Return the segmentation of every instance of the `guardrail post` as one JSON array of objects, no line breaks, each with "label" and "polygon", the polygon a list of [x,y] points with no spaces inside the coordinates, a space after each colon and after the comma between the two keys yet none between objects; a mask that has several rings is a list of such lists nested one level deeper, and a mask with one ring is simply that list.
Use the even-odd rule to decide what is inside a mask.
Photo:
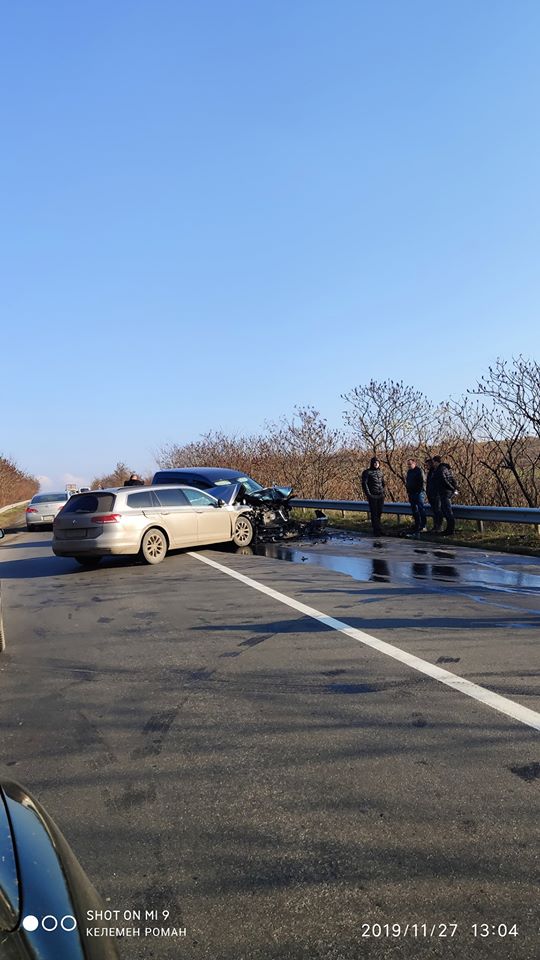
[{"label": "guardrail post", "polygon": [[480,520],[477,520],[476,523],[477,531],[481,533],[484,533],[484,521]]},{"label": "guardrail post", "polygon": [[540,524],[536,524],[538,525],[534,525],[535,530],[537,535],[540,536]]},{"label": "guardrail post", "polygon": [[399,526],[401,522],[401,518],[400,514],[396,514],[396,519],[398,527]]}]

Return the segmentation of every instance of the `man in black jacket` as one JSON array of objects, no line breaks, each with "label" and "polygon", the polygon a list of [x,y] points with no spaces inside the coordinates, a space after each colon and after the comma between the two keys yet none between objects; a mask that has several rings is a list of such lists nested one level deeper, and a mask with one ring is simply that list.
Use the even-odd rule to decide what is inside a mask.
[{"label": "man in black jacket", "polygon": [[441,530],[443,517],[441,510],[441,502],[440,495],[435,486],[434,478],[435,472],[435,465],[432,458],[427,458],[425,462],[426,476],[426,490],[427,498],[432,510],[433,516],[433,531],[438,534]]},{"label": "man in black jacket", "polygon": [[421,532],[425,530],[426,522],[426,516],[424,504],[424,477],[423,472],[414,458],[410,458],[407,462],[408,468],[405,481],[407,493],[411,506],[414,522],[413,536],[418,537]]},{"label": "man in black jacket", "polygon": [[384,497],[385,481],[380,466],[380,462],[377,457],[373,457],[370,462],[370,467],[364,470],[361,477],[361,481],[362,489],[369,504],[372,528],[374,535],[379,536],[383,534],[381,522],[381,516],[384,503]]},{"label": "man in black jacket", "polygon": [[455,531],[455,519],[453,513],[451,500],[457,494],[457,486],[449,464],[442,461],[441,456],[435,456],[433,459],[435,470],[433,477],[434,488],[437,492],[440,498],[441,508],[441,512],[446,521],[446,528],[442,531],[443,535],[452,536]]},{"label": "man in black jacket", "polygon": [[129,479],[124,482],[124,487],[131,486],[144,486],[144,481],[136,473],[132,473]]}]

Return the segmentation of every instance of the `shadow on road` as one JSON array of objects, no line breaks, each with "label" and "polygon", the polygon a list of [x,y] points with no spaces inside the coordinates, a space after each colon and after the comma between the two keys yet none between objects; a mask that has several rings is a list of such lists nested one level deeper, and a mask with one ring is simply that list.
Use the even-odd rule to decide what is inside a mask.
[{"label": "shadow on road", "polygon": [[48,541],[28,541],[26,540],[22,542],[12,543],[3,543],[1,547],[2,550],[9,549],[23,548],[24,549],[38,547],[42,547],[51,543]]}]

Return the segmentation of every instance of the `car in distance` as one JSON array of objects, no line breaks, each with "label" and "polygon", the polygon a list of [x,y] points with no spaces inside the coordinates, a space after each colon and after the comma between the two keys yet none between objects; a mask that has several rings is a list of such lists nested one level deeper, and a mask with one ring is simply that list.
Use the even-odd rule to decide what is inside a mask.
[{"label": "car in distance", "polygon": [[65,491],[61,492],[52,492],[35,495],[27,506],[25,515],[27,531],[31,531],[37,528],[52,525],[55,517],[69,499],[69,493]]},{"label": "car in distance", "polygon": [[105,489],[72,495],[54,521],[52,547],[55,556],[75,558],[82,566],[95,566],[102,557],[113,555],[139,556],[148,563],[157,564],[163,560],[168,550],[172,549],[232,541],[239,546],[247,546],[253,538],[254,530],[250,506],[229,504],[217,497],[190,486],[161,485],[141,488],[127,487]]}]

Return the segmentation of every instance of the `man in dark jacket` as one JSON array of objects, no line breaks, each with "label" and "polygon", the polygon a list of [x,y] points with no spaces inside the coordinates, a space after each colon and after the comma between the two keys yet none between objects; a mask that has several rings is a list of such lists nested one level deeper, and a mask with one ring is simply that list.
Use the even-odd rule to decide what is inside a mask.
[{"label": "man in dark jacket", "polygon": [[380,466],[380,462],[377,457],[373,457],[370,462],[370,467],[364,470],[361,477],[361,481],[362,489],[369,504],[372,528],[374,535],[381,536],[383,532],[381,522],[381,516],[384,503],[384,497],[385,481]]},{"label": "man in dark jacket", "polygon": [[425,530],[426,522],[426,516],[424,504],[424,477],[423,472],[414,458],[410,458],[407,462],[408,468],[405,481],[407,493],[411,506],[414,524],[413,536],[418,537],[421,532]]},{"label": "man in dark jacket", "polygon": [[434,456],[433,461],[435,468],[433,479],[434,488],[440,496],[441,512],[446,521],[446,528],[442,531],[443,535],[452,536],[455,531],[455,519],[453,513],[451,500],[457,493],[457,486],[450,467],[448,463],[443,462],[440,456]]},{"label": "man in dark jacket", "polygon": [[440,495],[435,486],[434,478],[435,472],[435,465],[432,458],[427,458],[425,462],[426,476],[426,490],[427,498],[432,510],[433,516],[433,531],[438,534],[441,530],[443,517],[441,510],[441,502]]},{"label": "man in dark jacket", "polygon": [[140,486],[144,485],[144,480],[141,479],[136,473],[132,473],[129,479],[124,482],[124,487],[131,486]]}]

